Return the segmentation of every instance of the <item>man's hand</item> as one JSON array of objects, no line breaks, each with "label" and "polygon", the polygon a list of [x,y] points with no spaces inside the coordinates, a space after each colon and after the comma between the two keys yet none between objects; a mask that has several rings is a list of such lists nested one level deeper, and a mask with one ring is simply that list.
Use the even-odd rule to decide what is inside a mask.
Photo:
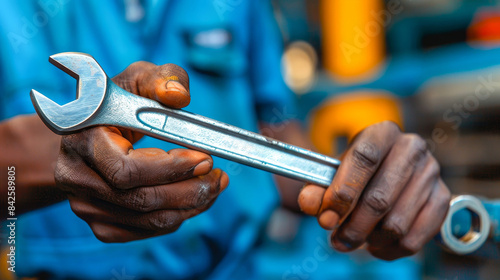
[{"label": "man's hand", "polygon": [[[228,185],[228,176],[219,169],[212,170],[213,159],[207,154],[187,149],[176,149],[166,152],[157,148],[134,149],[132,145],[144,135],[129,130],[112,127],[96,127],[79,133],[63,137],[55,175],[58,186],[67,193],[72,210],[81,218],[87,222],[98,239],[105,242],[124,242],[174,232],[183,221],[208,209],[214,202],[217,197]],[[156,100],[172,108],[181,108],[188,105],[190,100],[188,76],[182,68],[171,64],[160,66],[145,62],[139,62],[133,64],[113,79],[116,84],[130,92]]]},{"label": "man's hand", "polygon": [[[60,190],[55,187],[54,173],[60,145],[60,136],[55,134],[47,128],[36,114],[30,115],[19,116],[0,122],[0,145],[2,153],[0,157],[0,182],[7,182],[7,168],[11,166],[15,167],[15,199],[15,214],[17,215],[64,200],[66,196]],[[7,205],[7,187],[0,187],[0,205]],[[7,207],[0,210],[2,220],[5,219],[7,214]]]},{"label": "man's hand", "polygon": [[414,254],[439,231],[448,209],[450,198],[450,192],[440,178],[439,164],[427,149],[425,141],[417,135],[403,134],[393,122],[384,122],[369,127],[359,134],[344,155],[342,162],[329,188],[325,189],[318,186],[308,185],[300,193],[299,204],[304,212],[318,217],[319,224],[325,229],[334,230],[331,236],[331,243],[337,250],[345,252],[352,251],[366,243],[368,251],[377,258],[390,260]]}]

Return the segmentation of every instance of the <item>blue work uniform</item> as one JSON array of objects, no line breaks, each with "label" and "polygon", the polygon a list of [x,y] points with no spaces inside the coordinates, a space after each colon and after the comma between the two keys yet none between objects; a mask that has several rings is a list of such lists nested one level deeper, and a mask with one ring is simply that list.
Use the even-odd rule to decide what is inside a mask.
[{"label": "blue work uniform", "polygon": [[[175,63],[184,68],[190,75],[191,103],[186,110],[256,132],[258,121],[279,122],[293,116],[294,106],[292,96],[284,84],[280,72],[281,38],[274,22],[270,5],[267,1],[218,0],[210,1],[185,0],[181,1],[97,1],[42,0],[38,1],[3,1],[0,11],[0,91],[0,119],[6,119],[17,115],[35,113],[28,92],[33,88],[63,104],[75,98],[75,80],[47,62],[48,56],[59,52],[74,51],[88,53],[95,57],[109,76],[115,76],[135,61],[144,60],[158,64]],[[21,277],[43,275],[51,279],[184,279],[191,278],[214,279],[246,279],[263,277],[261,266],[272,265],[261,263],[269,254],[256,252],[269,216],[280,202],[271,174],[216,158],[213,165],[227,171],[231,183],[209,210],[187,221],[173,234],[122,244],[106,244],[97,240],[87,224],[75,216],[67,201],[23,215],[18,221],[17,238],[17,275]],[[145,137],[135,147],[155,147],[167,150],[173,148],[171,144]],[[315,223],[308,228],[321,232]]]},{"label": "blue work uniform", "polygon": [[[253,131],[257,131],[257,119],[273,121],[273,108],[281,112],[286,106],[288,111],[293,107],[293,100],[279,73],[281,52],[279,31],[273,21],[270,4],[259,1],[144,1],[142,7],[145,16],[134,22],[126,21],[127,5],[122,1],[5,1],[0,11],[1,41],[1,119],[34,112],[29,96],[30,89],[34,88],[62,103],[75,98],[74,80],[47,62],[49,55],[68,50],[92,54],[110,76],[114,76],[135,61],[144,60],[158,64],[175,63],[184,68],[190,75],[191,103],[186,110]],[[104,244],[96,239],[87,224],[75,216],[66,202],[25,215],[19,220],[17,269],[19,277],[47,273],[52,278],[111,279],[115,273],[158,279],[199,277],[216,279],[237,277],[241,274],[251,276],[249,262],[245,261],[279,199],[270,174],[216,158],[213,165],[227,171],[231,181],[230,186],[208,211],[185,222],[177,232],[159,237],[123,244]],[[155,147],[169,149],[174,146],[148,137],[140,141],[136,147]]]}]

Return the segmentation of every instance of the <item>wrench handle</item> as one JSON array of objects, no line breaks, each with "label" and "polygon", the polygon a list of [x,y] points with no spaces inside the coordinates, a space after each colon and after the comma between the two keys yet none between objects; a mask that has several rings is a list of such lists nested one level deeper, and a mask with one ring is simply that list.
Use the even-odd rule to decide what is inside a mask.
[{"label": "wrench handle", "polygon": [[246,165],[291,178],[325,187],[329,186],[341,161],[308,150],[284,143],[249,131],[182,110],[168,108],[155,101],[129,93],[109,81],[108,91],[102,108],[114,108],[113,112],[108,111],[96,114],[96,118],[91,121],[95,125],[103,124],[114,125],[135,130],[156,138]]},{"label": "wrench handle", "polygon": [[[282,142],[198,115],[181,110],[170,109],[152,100],[137,96],[125,91],[114,84],[108,88],[103,108],[114,108],[105,112],[97,112],[94,118],[88,121],[86,126],[95,125],[113,125],[138,131],[153,137],[260,169],[292,178],[326,187],[330,185],[340,161],[297,147]],[[449,251],[461,255],[470,253],[478,249],[486,241],[490,228],[490,219],[481,202],[477,198],[466,195],[462,195],[453,198],[450,202],[450,208],[439,234],[434,238]],[[452,215],[462,209],[468,209],[473,215],[473,225],[465,236],[458,238],[453,234],[452,225]]]}]

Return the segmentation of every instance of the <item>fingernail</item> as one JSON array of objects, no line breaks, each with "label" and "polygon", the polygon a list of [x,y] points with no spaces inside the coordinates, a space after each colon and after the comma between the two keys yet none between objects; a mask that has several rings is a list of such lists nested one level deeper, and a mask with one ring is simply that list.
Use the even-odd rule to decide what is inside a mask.
[{"label": "fingernail", "polygon": [[337,213],[331,210],[327,210],[320,214],[320,215],[318,219],[319,223],[324,229],[331,230],[335,229],[339,220],[339,217]]},{"label": "fingernail", "polygon": [[190,97],[189,93],[184,86],[175,80],[167,80],[165,87],[165,93],[161,92],[156,96],[157,101],[161,102],[170,107],[179,109],[189,105],[190,101]]},{"label": "fingernail", "polygon": [[212,164],[211,161],[207,160],[205,160],[200,163],[194,168],[193,173],[194,176],[198,176],[207,174],[211,169],[212,168]]},{"label": "fingernail", "polygon": [[181,92],[187,92],[186,88],[181,84],[178,81],[174,80],[169,80],[168,82],[167,80],[166,87],[167,91],[172,92],[172,91]]}]

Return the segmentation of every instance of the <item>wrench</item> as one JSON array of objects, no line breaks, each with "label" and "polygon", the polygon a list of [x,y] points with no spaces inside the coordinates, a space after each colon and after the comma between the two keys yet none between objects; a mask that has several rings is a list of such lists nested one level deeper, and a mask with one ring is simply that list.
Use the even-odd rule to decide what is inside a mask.
[{"label": "wrench", "polygon": [[[459,195],[452,198],[450,202],[450,207],[447,215],[438,235],[435,239],[449,251],[461,255],[470,253],[475,251],[485,243],[491,230],[491,219],[482,202],[476,197],[469,195]],[[458,237],[454,234],[452,220],[452,215],[462,210],[467,210],[471,217],[472,222],[467,232],[463,236]]]},{"label": "wrench", "polygon": [[[50,56],[50,62],[77,80],[77,99],[62,106],[33,89],[30,94],[36,111],[46,125],[54,132],[61,135],[74,133],[89,127],[101,125],[108,125],[128,128],[156,138],[246,165],[291,178],[325,187],[329,186],[340,164],[339,160],[288,144],[186,111],[168,108],[155,101],[132,94],[117,86],[106,74],[94,58],[88,54],[67,52]],[[449,249],[459,254],[470,253],[484,243],[489,231],[489,220],[480,209],[485,207],[479,201],[462,196],[462,199],[455,199],[450,202],[452,211],[449,212],[441,231],[442,240],[453,242],[443,242]],[[457,202],[475,213],[479,212],[480,231],[473,234],[476,238],[458,239],[451,234],[451,215],[462,208],[453,207]]]},{"label": "wrench", "polygon": [[155,101],[132,94],[122,89],[112,82],[94,58],[90,55],[79,53],[61,53],[49,57],[49,61],[59,68],[78,80],[76,100],[62,106],[54,102],[35,90],[31,90],[31,98],[37,112],[48,127],[57,134],[71,134],[89,126],[108,125],[132,129],[153,137],[250,166],[295,179],[328,187],[341,161],[297,147],[201,116],[181,110],[167,108]]}]

